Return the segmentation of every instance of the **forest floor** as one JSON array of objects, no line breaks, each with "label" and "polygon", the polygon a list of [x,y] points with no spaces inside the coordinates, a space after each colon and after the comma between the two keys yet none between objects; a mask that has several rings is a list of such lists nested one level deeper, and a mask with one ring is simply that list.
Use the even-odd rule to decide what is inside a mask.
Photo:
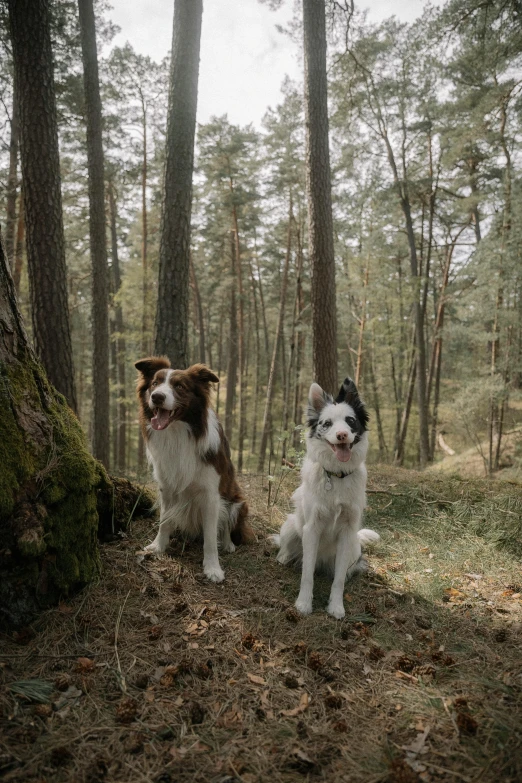
[{"label": "forest floor", "polygon": [[522,486],[371,466],[366,525],[379,531],[383,539],[368,556],[370,571],[346,584],[346,620],[336,621],[324,612],[330,581],[317,578],[313,615],[301,619],[292,608],[298,590],[299,572],[279,565],[266,539],[283,521],[297,477],[294,472],[281,475],[270,494],[277,504],[268,506],[268,492],[259,476],[242,476],[259,542],[222,558],[227,580],[220,586],[203,580],[201,544],[174,541],[164,558],[138,563],[134,553],[153,537],[151,521],[136,521],[124,537],[102,546],[103,571],[98,582],[46,613],[31,628],[0,641],[0,779],[27,783],[178,782],[345,781],[349,783],[414,783],[418,781],[513,782],[522,780]]}]

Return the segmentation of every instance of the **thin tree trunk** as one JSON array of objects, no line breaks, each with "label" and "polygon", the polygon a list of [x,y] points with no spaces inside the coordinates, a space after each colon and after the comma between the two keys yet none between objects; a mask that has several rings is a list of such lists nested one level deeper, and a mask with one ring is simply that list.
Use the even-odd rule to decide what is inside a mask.
[{"label": "thin tree trunk", "polygon": [[366,310],[367,306],[366,301],[366,293],[368,285],[369,275],[369,266],[367,262],[363,285],[363,289],[362,312],[359,321],[359,335],[357,355],[357,360],[355,374],[355,383],[358,388],[361,379],[363,355],[364,331],[367,317]]},{"label": "thin tree trunk", "polygon": [[[218,345],[217,368],[218,377],[221,378],[223,362],[223,335],[224,313],[224,307],[222,302],[220,312],[218,336]],[[220,399],[221,383],[219,383],[217,388],[216,405],[216,412],[219,417],[220,405]]]},{"label": "thin tree trunk", "polygon": [[51,382],[66,398],[71,407],[76,411],[76,399],[68,305],[57,124],[57,118],[50,30],[49,0],[8,0],[9,19],[17,86],[20,129],[21,163],[27,236],[27,253],[35,348]]},{"label": "thin tree trunk", "polygon": [[[245,334],[244,317],[244,297],[242,275],[242,267],[238,219],[236,206],[234,202],[232,212],[234,236],[234,253],[237,282],[238,304],[238,357],[239,379],[238,399],[239,403],[239,422],[238,445],[237,468],[238,472],[242,471],[244,441],[245,433],[245,359],[244,338]],[[232,199],[234,195],[234,188],[232,178],[230,175],[230,188]]]},{"label": "thin tree trunk", "polygon": [[12,271],[14,267],[16,221],[16,209],[18,182],[19,127],[18,110],[18,95],[16,73],[13,82],[13,97],[12,112],[10,125],[9,166],[6,193],[6,218],[5,249]]},{"label": "thin tree trunk", "polygon": [[238,367],[238,329],[237,318],[236,289],[237,279],[235,273],[235,265],[234,261],[235,257],[234,237],[231,231],[231,267],[230,316],[227,374],[227,384],[225,410],[225,434],[230,443],[232,442],[233,422],[233,417]]},{"label": "thin tree trunk", "polygon": [[194,267],[193,261],[191,259],[190,266],[190,272],[194,296],[194,300],[196,315],[196,319],[198,324],[199,340],[199,360],[202,364],[206,362],[205,329],[203,311],[201,298]]},{"label": "thin tree trunk", "polygon": [[151,351],[150,340],[151,324],[150,313],[150,286],[148,262],[148,223],[147,200],[147,182],[148,172],[147,149],[147,120],[145,104],[142,96],[142,122],[143,144],[142,173],[142,262],[143,287],[142,324],[142,350],[143,356],[149,355]]},{"label": "thin tree trunk", "polygon": [[264,467],[266,452],[271,426],[271,411],[275,380],[277,357],[284,320],[285,312],[285,306],[288,282],[288,275],[292,246],[293,211],[292,198],[291,193],[290,196],[287,236],[287,244],[282,276],[280,294],[278,319],[274,341],[267,387],[263,425],[257,469],[258,473],[264,472]]},{"label": "thin tree trunk", "polygon": [[188,362],[188,315],[191,211],[192,203],[192,185],[202,12],[202,0],[175,0],[166,148],[165,183],[160,232],[159,268],[155,347],[156,353],[168,355],[174,367],[185,368]]},{"label": "thin tree trunk", "polygon": [[368,363],[369,369],[369,373],[373,399],[373,406],[375,413],[377,425],[379,448],[379,459],[383,460],[387,458],[388,450],[385,439],[381,415],[378,390],[374,368],[374,351],[372,351],[371,361]]},{"label": "thin tree trunk", "polygon": [[417,365],[416,358],[416,347],[413,348],[411,362],[408,376],[407,395],[405,406],[403,410],[397,445],[394,456],[394,462],[398,465],[402,465],[404,460],[404,450],[414,393],[416,378],[416,369]]},{"label": "thin tree trunk", "polygon": [[306,158],[306,181],[309,217],[309,252],[311,276],[312,338],[312,357],[314,379],[326,390],[332,393],[337,390],[338,375],[335,267],[329,146],[329,129],[327,97],[325,0],[303,0],[303,18],[305,73]]},{"label": "thin tree trunk", "polygon": [[253,273],[252,266],[250,263],[252,297],[253,301],[254,313],[255,341],[255,360],[254,383],[254,393],[253,414],[251,436],[251,447],[250,449],[252,454],[256,453],[257,439],[257,424],[260,384],[261,345],[259,315],[257,298],[256,283]]},{"label": "thin tree trunk", "polygon": [[[124,474],[126,470],[127,411],[125,400],[126,394],[126,342],[122,306],[117,301],[114,305],[115,315],[117,363],[117,388],[118,410],[118,450],[115,463],[120,474]],[[121,274],[120,270],[116,223],[117,215],[116,199],[112,182],[109,182],[109,198],[110,229],[111,241],[111,266],[114,285],[114,294],[117,295],[121,287]]]},{"label": "thin tree trunk", "polygon": [[87,137],[87,152],[89,179],[89,205],[90,247],[92,267],[92,317],[93,339],[93,437],[93,455],[108,467],[110,457],[109,440],[107,436],[110,427],[109,404],[109,338],[108,307],[109,295],[105,215],[104,170],[104,159],[102,133],[102,114],[99,84],[96,36],[93,0],[78,0],[84,77],[85,108]]},{"label": "thin tree trunk", "polygon": [[20,192],[19,207],[16,236],[15,259],[13,277],[16,292],[18,297],[20,294],[20,287],[23,264],[23,260],[25,245],[25,212],[23,186],[23,183]]},{"label": "thin tree trunk", "polygon": [[[304,353],[305,343],[305,334],[302,327],[302,315],[304,308],[304,298],[302,282],[303,260],[303,252],[301,238],[301,220],[296,227],[296,289],[297,311],[297,326],[298,330],[297,335],[294,402],[293,407],[293,419],[295,427],[300,426],[302,419],[303,391],[301,381],[301,370]],[[300,430],[294,429],[293,443],[295,450],[299,449],[300,443]]]}]

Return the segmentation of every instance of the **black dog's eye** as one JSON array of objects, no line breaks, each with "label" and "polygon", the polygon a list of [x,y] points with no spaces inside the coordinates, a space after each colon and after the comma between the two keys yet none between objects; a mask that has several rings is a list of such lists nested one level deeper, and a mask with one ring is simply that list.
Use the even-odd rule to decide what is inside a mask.
[{"label": "black dog's eye", "polygon": [[346,423],[352,428],[355,426],[356,422],[354,418],[352,417],[346,417]]},{"label": "black dog's eye", "polygon": [[328,428],[332,426],[332,422],[331,420],[327,420],[323,422],[323,427]]}]

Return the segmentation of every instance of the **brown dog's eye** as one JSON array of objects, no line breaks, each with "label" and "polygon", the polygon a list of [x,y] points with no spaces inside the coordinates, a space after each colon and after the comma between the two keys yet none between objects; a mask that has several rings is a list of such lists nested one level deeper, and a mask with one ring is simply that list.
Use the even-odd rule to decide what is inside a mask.
[{"label": "brown dog's eye", "polygon": [[183,385],[181,383],[177,383],[176,385],[175,383],[175,389],[179,390],[183,390]]},{"label": "brown dog's eye", "polygon": [[153,387],[157,386],[158,385],[158,381],[153,381],[151,385]]}]

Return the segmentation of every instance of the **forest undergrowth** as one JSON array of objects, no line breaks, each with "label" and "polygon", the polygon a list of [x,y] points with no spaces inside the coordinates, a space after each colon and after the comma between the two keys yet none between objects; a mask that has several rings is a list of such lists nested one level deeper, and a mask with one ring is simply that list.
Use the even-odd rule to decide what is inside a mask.
[{"label": "forest undergrowth", "polygon": [[302,619],[292,607],[298,590],[299,572],[278,565],[266,537],[283,522],[298,475],[292,469],[275,477],[269,492],[267,479],[251,474],[242,476],[259,542],[222,558],[227,577],[223,585],[208,584],[201,575],[201,545],[174,540],[164,558],[138,563],[134,553],[153,537],[153,522],[138,519],[126,533],[101,547],[103,570],[95,584],[41,616],[31,627],[3,638],[0,665],[0,778],[4,781],[90,783],[105,781],[213,781],[217,783],[311,780],[411,783],[418,781],[520,781],[522,777],[522,661],[522,589],[519,559],[522,549],[522,487],[514,484],[371,466],[366,524],[380,532],[382,540],[368,555],[369,572],[346,584],[346,620],[336,621],[324,613],[330,581],[318,578],[313,615]]}]

